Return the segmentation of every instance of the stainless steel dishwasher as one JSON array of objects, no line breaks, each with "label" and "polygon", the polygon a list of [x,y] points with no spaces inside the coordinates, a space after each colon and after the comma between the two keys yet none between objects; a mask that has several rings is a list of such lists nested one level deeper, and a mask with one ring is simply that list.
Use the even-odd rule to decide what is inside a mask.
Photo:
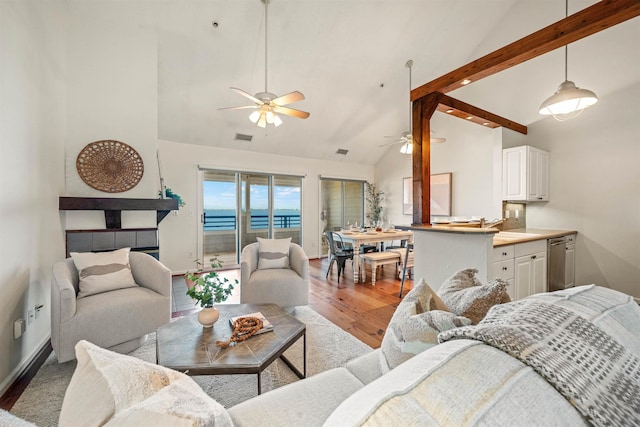
[{"label": "stainless steel dishwasher", "polygon": [[548,292],[565,289],[566,284],[565,281],[565,273],[566,263],[565,259],[566,253],[566,237],[561,237],[548,239]]}]

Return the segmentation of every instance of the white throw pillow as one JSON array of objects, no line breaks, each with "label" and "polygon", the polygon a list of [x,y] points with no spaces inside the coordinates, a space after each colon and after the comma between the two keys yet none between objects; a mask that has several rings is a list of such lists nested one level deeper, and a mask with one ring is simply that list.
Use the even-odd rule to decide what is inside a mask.
[{"label": "white throw pillow", "polygon": [[381,343],[380,360],[381,372],[386,373],[418,354],[438,344],[437,336],[442,331],[472,324],[469,319],[450,313],[445,305],[422,278],[399,304],[391,319]]},{"label": "white throw pillow", "polygon": [[275,269],[290,268],[289,261],[289,253],[291,238],[281,239],[264,239],[259,237],[257,238],[259,245],[258,269]]},{"label": "white throw pillow", "polygon": [[449,308],[452,313],[469,318],[475,324],[482,320],[493,305],[510,302],[510,299],[506,290],[507,283],[499,279],[496,279],[490,283],[486,284],[481,283],[476,276],[479,271],[476,269],[465,269],[455,273],[442,284],[437,292]]},{"label": "white throw pillow", "polygon": [[71,252],[70,254],[79,273],[79,288],[78,299],[99,293],[125,288],[138,286],[135,282],[131,272],[129,261],[129,256],[130,248],[125,248],[110,252],[93,253],[91,252],[85,253]]},{"label": "white throw pillow", "polygon": [[115,353],[83,340],[77,343],[75,347],[78,364],[65,394],[59,420],[59,426],[136,426],[140,425],[161,426],[233,426],[232,421],[223,406],[211,398],[188,376],[179,372],[129,356]]}]

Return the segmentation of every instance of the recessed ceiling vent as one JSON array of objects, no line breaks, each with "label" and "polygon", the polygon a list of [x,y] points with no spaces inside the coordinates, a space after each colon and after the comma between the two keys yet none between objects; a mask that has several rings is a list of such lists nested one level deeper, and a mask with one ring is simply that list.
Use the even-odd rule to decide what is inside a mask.
[{"label": "recessed ceiling vent", "polygon": [[251,141],[253,137],[252,135],[248,135],[244,134],[236,133],[234,140],[245,141],[251,142]]},{"label": "recessed ceiling vent", "polygon": [[349,150],[343,149],[338,149],[336,152],[336,154],[342,155],[346,155],[347,154]]}]

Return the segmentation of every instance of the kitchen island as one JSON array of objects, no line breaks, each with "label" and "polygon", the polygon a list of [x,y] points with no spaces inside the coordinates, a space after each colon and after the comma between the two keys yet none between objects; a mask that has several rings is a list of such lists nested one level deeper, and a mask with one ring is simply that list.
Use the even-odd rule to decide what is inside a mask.
[{"label": "kitchen island", "polygon": [[[501,231],[495,228],[475,228],[435,225],[416,225],[397,227],[414,231],[414,280],[422,278],[436,291],[453,273],[466,268],[477,268],[479,280],[486,283],[498,277],[503,278],[510,284],[508,290],[513,299],[518,299],[525,294],[546,291],[547,270],[546,259],[547,239],[577,233],[573,230],[520,229],[515,230]],[[525,282],[521,278],[519,288],[525,287],[528,291],[518,291],[514,279],[500,274],[495,267],[506,268],[511,267],[509,273],[514,274],[515,265],[513,260],[518,256],[528,256],[530,252],[531,260],[529,265],[522,265],[521,274],[526,274],[525,268],[529,269],[532,277]],[[511,265],[507,260],[510,256]]]}]

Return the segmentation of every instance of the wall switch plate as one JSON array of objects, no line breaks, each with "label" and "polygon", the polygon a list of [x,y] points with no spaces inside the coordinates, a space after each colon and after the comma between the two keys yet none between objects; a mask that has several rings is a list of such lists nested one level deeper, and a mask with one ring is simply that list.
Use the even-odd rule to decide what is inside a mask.
[{"label": "wall switch plate", "polygon": [[22,335],[26,330],[26,325],[24,319],[17,319],[14,323],[14,339],[19,339]]}]

